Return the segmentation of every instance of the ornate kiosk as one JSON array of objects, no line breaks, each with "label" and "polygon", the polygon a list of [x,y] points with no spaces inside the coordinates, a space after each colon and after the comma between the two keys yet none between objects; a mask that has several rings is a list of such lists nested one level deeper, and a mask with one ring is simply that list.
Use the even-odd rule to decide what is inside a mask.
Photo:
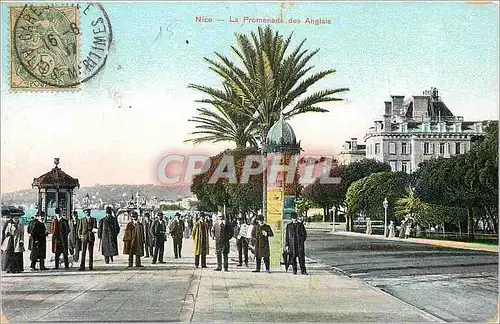
[{"label": "ornate kiosk", "polygon": [[[270,238],[271,252],[270,262],[272,267],[280,266],[284,244],[285,227],[291,220],[291,212],[295,211],[295,201],[298,178],[298,173],[293,174],[293,182],[287,184],[288,173],[285,168],[278,174],[276,184],[268,184],[267,193],[267,211],[266,220],[273,230],[275,236]],[[270,129],[267,135],[266,141],[265,152],[269,154],[276,154],[281,156],[280,161],[280,165],[288,165],[292,157],[300,154],[301,150],[300,145],[300,141],[297,142],[295,134],[292,128],[284,119],[283,113],[280,118]]]},{"label": "ornate kiosk", "polygon": [[45,222],[50,221],[55,217],[55,208],[59,207],[63,216],[68,218],[73,209],[73,192],[74,188],[80,187],[79,180],[68,175],[58,167],[59,162],[59,158],[55,158],[54,161],[55,166],[52,170],[33,180],[32,187],[38,187],[38,211],[44,211],[46,216]]}]

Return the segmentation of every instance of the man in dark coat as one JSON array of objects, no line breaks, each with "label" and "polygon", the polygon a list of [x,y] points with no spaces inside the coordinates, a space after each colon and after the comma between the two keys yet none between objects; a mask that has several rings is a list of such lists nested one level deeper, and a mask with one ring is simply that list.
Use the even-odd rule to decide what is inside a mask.
[{"label": "man in dark coat", "polygon": [[217,267],[214,271],[222,271],[222,257],[224,260],[224,271],[228,271],[228,256],[230,248],[230,240],[233,234],[233,230],[230,224],[226,221],[225,216],[221,214],[218,218],[218,222],[215,223],[212,230],[216,245]]},{"label": "man in dark coat", "polygon": [[60,208],[56,207],[55,212],[56,216],[53,220],[51,225],[52,239],[52,252],[55,253],[55,269],[58,270],[59,268],[59,263],[61,254],[63,254],[65,269],[69,269],[68,250],[68,237],[70,230],[68,222],[65,218],[63,218],[60,212]]},{"label": "man in dark coat", "polygon": [[128,261],[128,266],[129,268],[133,266],[134,257],[135,255],[135,267],[145,267],[141,263],[141,258],[144,254],[144,239],[143,234],[144,232],[142,224],[138,220],[138,213],[134,211],[132,213],[132,221],[128,223],[125,229],[123,240],[124,242],[124,249],[123,254],[129,255]]},{"label": "man in dark coat", "polygon": [[176,219],[171,222],[170,227],[170,233],[173,239],[174,255],[176,259],[181,257],[182,243],[185,227],[184,221],[180,218],[181,214],[177,212],[175,215]]},{"label": "man in dark coat", "polygon": [[164,251],[164,247],[166,239],[167,226],[162,212],[158,211],[156,219],[151,226],[151,235],[152,243],[154,247],[154,250],[152,264],[154,264],[158,261],[163,264],[163,263],[167,263],[163,261]]},{"label": "man in dark coat", "polygon": [[93,251],[95,239],[95,232],[97,232],[97,222],[95,218],[91,217],[91,209],[84,209],[85,217],[79,221],[78,230],[77,229],[78,235],[82,243],[82,257],[80,265],[79,271],[85,271],[85,260],[87,249],[89,253],[89,269],[93,271]]},{"label": "man in dark coat", "polygon": [[41,262],[40,263],[40,270],[49,270],[45,267],[44,263],[46,256],[46,241],[47,233],[45,225],[42,221],[42,214],[38,213],[30,229],[31,239],[31,256],[30,254],[31,262],[30,270],[36,270],[35,266],[37,261]]},{"label": "man in dark coat", "polygon": [[113,256],[118,256],[118,250],[117,237],[120,230],[119,225],[116,219],[112,214],[112,208],[108,206],[106,209],[106,216],[100,220],[99,224],[98,233],[98,237],[100,240],[101,251],[103,256],[105,257],[105,263],[109,265],[110,259],[113,263]]},{"label": "man in dark coat", "polygon": [[69,221],[69,225],[70,231],[68,235],[68,244],[69,254],[72,255],[73,259],[74,262],[78,262],[79,258],[79,253],[81,249],[81,242],[79,237],[77,233],[79,220],[77,211],[74,211],[71,220]]},{"label": "man in dark coat", "polygon": [[302,275],[307,275],[305,263],[305,248],[304,244],[307,238],[307,234],[304,224],[298,221],[298,217],[297,213],[293,212],[291,213],[292,223],[287,224],[286,228],[285,241],[285,248],[288,254],[293,269],[293,273],[297,275],[297,258],[299,259],[299,263]]},{"label": "man in dark coat", "polygon": [[257,219],[259,223],[253,226],[252,232],[252,236],[255,240],[255,247],[256,269],[252,272],[260,272],[261,268],[261,262],[263,257],[267,273],[270,273],[270,258],[269,237],[275,236],[270,226],[264,223],[264,217],[260,215]]},{"label": "man in dark coat", "polygon": [[145,258],[153,257],[153,249],[154,245],[152,244],[151,231],[152,224],[155,223],[150,221],[150,215],[149,213],[145,213],[143,222],[144,234],[143,233],[144,238],[145,250]]}]

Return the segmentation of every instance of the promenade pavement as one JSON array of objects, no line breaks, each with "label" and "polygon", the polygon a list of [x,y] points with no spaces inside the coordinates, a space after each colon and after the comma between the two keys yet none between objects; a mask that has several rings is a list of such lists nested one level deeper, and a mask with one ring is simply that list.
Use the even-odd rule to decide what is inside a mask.
[{"label": "promenade pavement", "polygon": [[[370,237],[379,239],[393,241],[402,241],[420,244],[426,244],[436,246],[472,250],[490,252],[498,253],[498,245],[495,246],[487,244],[463,242],[448,240],[438,240],[432,239],[411,237],[404,239],[397,237],[390,238],[379,235],[372,234]],[[349,236],[367,237],[368,235],[364,233],[352,232],[345,231],[345,224],[336,223],[335,232],[330,234]],[[332,229],[333,227],[331,223],[325,222],[319,223],[311,223],[306,225],[306,228],[311,229]]]},{"label": "promenade pavement", "polygon": [[[207,260],[209,269],[194,268],[193,244],[191,239],[184,239],[182,259],[173,259],[172,238],[166,243],[166,264],[151,265],[151,259],[143,258],[144,268],[127,268],[127,256],[119,255],[112,264],[106,264],[95,246],[94,271],[78,272],[76,263],[70,270],[53,270],[32,272],[26,271],[20,274],[2,274],[1,282],[2,294],[2,317],[11,323],[58,322],[160,322],[344,322],[429,322],[440,320],[400,300],[357,279],[345,276],[335,271],[330,267],[307,259],[309,276],[295,275],[281,268],[275,269],[269,274],[265,272],[253,273],[254,261],[250,261],[250,267],[236,267],[237,254],[234,248],[230,251],[230,272],[214,272],[215,260],[214,243],[211,239],[211,250]],[[48,263],[49,268],[53,268],[53,263]],[[30,266],[25,261],[25,269]]]}]

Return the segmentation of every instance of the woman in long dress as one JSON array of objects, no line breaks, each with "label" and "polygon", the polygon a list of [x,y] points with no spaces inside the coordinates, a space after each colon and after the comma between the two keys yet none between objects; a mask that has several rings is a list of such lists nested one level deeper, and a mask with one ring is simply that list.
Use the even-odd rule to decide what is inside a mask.
[{"label": "woman in long dress", "polygon": [[22,223],[20,223],[20,215],[15,215],[5,225],[2,232],[2,243],[1,247],[2,253],[2,270],[8,273],[19,273],[23,271],[24,267],[23,261],[24,243],[24,227]]}]

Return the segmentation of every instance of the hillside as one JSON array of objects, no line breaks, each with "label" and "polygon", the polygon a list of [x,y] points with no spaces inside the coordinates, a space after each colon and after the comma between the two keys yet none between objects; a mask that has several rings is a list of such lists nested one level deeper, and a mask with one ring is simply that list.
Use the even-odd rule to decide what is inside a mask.
[{"label": "hillside", "polygon": [[[88,192],[92,200],[101,200],[105,203],[116,203],[130,200],[131,195],[139,191],[140,196],[149,198],[156,197],[158,201],[165,200],[175,200],[192,195],[188,186],[168,187],[164,186],[148,185],[136,185],[114,184],[112,185],[97,185],[90,187],[84,187],[75,190],[77,201],[82,201]],[[8,205],[29,205],[37,202],[37,189],[24,190],[2,194],[1,197],[2,203]]]}]

